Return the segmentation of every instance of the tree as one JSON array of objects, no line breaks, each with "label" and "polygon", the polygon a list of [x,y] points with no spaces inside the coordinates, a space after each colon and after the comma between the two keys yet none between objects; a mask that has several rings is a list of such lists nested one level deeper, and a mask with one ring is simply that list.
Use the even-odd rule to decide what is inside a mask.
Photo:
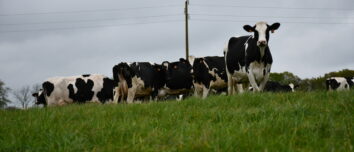
[{"label": "tree", "polygon": [[354,70],[344,69],[343,70],[336,72],[330,72],[325,74],[324,76],[325,78],[336,77],[354,77]]},{"label": "tree", "polygon": [[270,81],[274,81],[278,82],[282,84],[287,84],[292,83],[296,84],[300,83],[301,79],[299,77],[292,73],[287,71],[280,73],[271,73],[269,79]]},{"label": "tree", "polygon": [[10,89],[6,87],[5,88],[5,83],[0,80],[0,108],[2,108],[6,106],[10,101],[7,97],[7,94]]},{"label": "tree", "polygon": [[22,88],[18,90],[13,92],[13,94],[16,100],[20,103],[22,108],[25,109],[27,109],[30,103],[32,103],[33,99],[30,87],[29,86],[26,86],[22,87]]}]

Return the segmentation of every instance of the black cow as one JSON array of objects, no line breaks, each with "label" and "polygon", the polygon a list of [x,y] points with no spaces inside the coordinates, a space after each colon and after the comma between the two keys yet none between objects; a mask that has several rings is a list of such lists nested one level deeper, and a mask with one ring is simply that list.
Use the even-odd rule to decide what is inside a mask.
[{"label": "black cow", "polygon": [[343,90],[351,90],[349,89],[353,86],[354,82],[354,78],[352,77],[331,77],[326,80],[326,84],[327,90],[331,91],[334,90],[340,91]]},{"label": "black cow", "polygon": [[164,84],[163,80],[164,76],[164,73],[161,65],[153,64],[146,62],[134,62],[130,64],[123,62],[113,67],[113,76],[114,80],[117,84],[117,87],[115,89],[114,101],[117,102],[121,99],[124,100],[126,99],[127,103],[132,103],[134,99],[139,98],[143,98],[152,96],[153,98],[157,95],[158,91]]},{"label": "black cow", "polygon": [[182,94],[183,94],[185,98],[191,91],[193,87],[192,76],[192,67],[190,63],[186,60],[182,58],[179,59],[181,60],[174,62],[168,62],[166,61],[162,63],[163,67],[164,67],[163,72],[164,70],[164,80],[163,80],[165,83],[164,87],[159,90],[158,94],[159,98],[167,95],[176,95],[178,96]]},{"label": "black cow", "polygon": [[36,98],[36,104],[42,104],[51,106],[52,105],[64,105],[68,103],[73,103],[98,102],[103,103],[108,102],[113,100],[113,95],[114,81],[104,75],[94,74],[92,75],[86,75],[67,77],[57,77],[48,79],[42,84],[42,88],[39,92],[31,94]]},{"label": "black cow", "polygon": [[239,92],[243,92],[243,89],[241,83],[250,83],[254,91],[262,91],[264,88],[267,81],[268,81],[269,75],[273,61],[268,42],[269,42],[269,31],[273,32],[279,28],[280,24],[276,23],[269,25],[265,22],[257,22],[253,27],[249,25],[246,25],[242,28],[248,32],[253,32],[253,35],[249,36],[235,37],[230,38],[227,45],[224,50],[226,67],[228,82],[228,94],[233,94],[235,85],[237,85]]},{"label": "black cow", "polygon": [[274,92],[295,92],[295,88],[299,86],[292,84],[294,83],[291,83],[287,85],[283,85],[277,82],[272,81],[268,81],[264,89],[265,91]]},{"label": "black cow", "polygon": [[222,90],[227,88],[227,77],[225,69],[225,61],[224,57],[212,56],[205,57],[199,58],[195,58],[191,55],[189,58],[190,63],[192,63],[193,71],[193,79],[194,91],[194,95],[198,97],[202,94],[202,97],[205,98],[207,97],[211,89],[215,90],[217,91]]}]

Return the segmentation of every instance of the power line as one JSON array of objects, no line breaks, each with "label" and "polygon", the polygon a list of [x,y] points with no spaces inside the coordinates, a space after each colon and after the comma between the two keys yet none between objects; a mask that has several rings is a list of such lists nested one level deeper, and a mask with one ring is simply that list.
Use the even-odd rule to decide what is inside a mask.
[{"label": "power line", "polygon": [[130,17],[113,18],[95,19],[78,20],[64,21],[56,21],[42,22],[38,22],[20,23],[10,23],[0,24],[0,26],[10,26],[27,25],[31,25],[46,24],[50,24],[67,23],[75,23],[86,22],[103,21],[107,21],[122,20],[133,19],[150,18],[167,17],[176,16],[180,16],[184,14],[168,14],[166,15],[158,15],[148,16]]},{"label": "power line", "polygon": [[163,21],[149,22],[129,23],[121,24],[110,25],[106,25],[88,26],[81,26],[73,27],[55,28],[46,28],[38,29],[20,30],[14,30],[4,31],[0,31],[0,33],[8,33],[23,32],[27,32],[44,31],[48,31],[65,30],[82,29],[100,28],[103,27],[116,27],[120,26],[135,25],[153,24],[162,23],[180,22],[184,21],[182,20],[167,20]]},{"label": "power line", "polygon": [[[203,19],[193,18],[190,20],[194,21],[198,21],[213,22],[239,22],[246,23],[253,22],[257,22],[259,21],[251,20],[253,21],[249,20],[225,20],[221,19],[223,20],[217,19]],[[294,21],[296,22],[290,21],[282,21],[281,23],[298,24],[354,24],[354,23],[348,22],[347,23],[343,22],[305,22],[299,21],[301,22]]]},{"label": "power line", "polygon": [[124,8],[106,9],[99,9],[87,10],[69,11],[65,11],[47,12],[40,12],[24,13],[6,14],[0,14],[0,16],[19,16],[36,15],[40,15],[57,14],[65,14],[80,13],[84,13],[101,12],[108,12],[119,11],[128,10],[145,9],[163,8],[176,7],[180,7],[180,5],[162,5],[160,6],[154,6],[138,7]]},{"label": "power line", "polygon": [[354,9],[350,8],[311,8],[293,7],[286,7],[268,6],[255,6],[237,5],[226,5],[212,4],[214,5],[206,4],[201,4],[195,3],[197,4],[192,4],[192,6],[203,7],[223,7],[240,8],[249,8],[266,9],[285,9],[302,10],[328,10],[345,11],[353,11]]},{"label": "power line", "polygon": [[190,15],[201,16],[212,16],[229,17],[248,17],[253,18],[257,17],[270,18],[299,18],[312,19],[325,18],[323,19],[334,18],[354,18],[354,17],[325,17],[321,16],[319,17],[315,17],[299,16],[260,16],[244,15],[237,15],[221,14],[197,14],[194,13]]}]

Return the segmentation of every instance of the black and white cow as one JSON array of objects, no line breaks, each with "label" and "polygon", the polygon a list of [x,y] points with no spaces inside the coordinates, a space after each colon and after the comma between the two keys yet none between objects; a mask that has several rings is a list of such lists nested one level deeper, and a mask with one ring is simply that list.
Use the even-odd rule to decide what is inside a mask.
[{"label": "black and white cow", "polygon": [[127,103],[132,103],[134,99],[139,98],[143,98],[152,96],[153,98],[157,95],[158,91],[164,84],[163,80],[164,78],[164,74],[162,70],[162,65],[153,64],[146,62],[134,62],[130,64],[123,62],[113,67],[113,77],[116,84],[117,82],[117,86],[115,89],[114,102],[118,102],[120,99],[125,100],[126,98]]},{"label": "black and white cow", "polygon": [[197,58],[190,56],[189,58],[189,62],[192,63],[193,71],[193,79],[194,91],[194,95],[198,97],[202,96],[202,98],[206,98],[208,95],[211,89],[218,91],[227,88],[227,78],[225,68],[225,61],[224,57],[212,56]]},{"label": "black and white cow", "polygon": [[327,90],[331,91],[334,90],[340,91],[343,90],[351,90],[349,89],[353,86],[354,82],[354,78],[352,77],[331,77],[326,80],[326,84]]},{"label": "black and white cow", "polygon": [[39,92],[31,94],[36,98],[36,104],[44,104],[45,106],[60,105],[64,105],[69,103],[73,103],[98,102],[103,103],[108,102],[113,100],[113,94],[114,82],[109,78],[103,75],[95,74],[90,75],[86,75],[66,77],[56,77],[47,79],[42,85],[42,89]]},{"label": "black and white cow", "polygon": [[254,91],[258,92],[263,90],[268,79],[273,61],[271,53],[269,47],[269,33],[272,32],[272,33],[279,28],[280,24],[276,23],[269,25],[265,22],[257,22],[254,26],[246,25],[242,28],[248,32],[253,32],[253,35],[249,36],[235,37],[230,38],[224,50],[225,56],[226,69],[228,81],[228,94],[233,94],[236,85],[239,92],[243,92],[243,88],[241,83],[250,83]]},{"label": "black and white cow", "polygon": [[265,86],[264,91],[273,92],[295,92],[295,88],[299,86],[292,84],[294,83],[287,84],[289,85],[284,85],[277,82],[272,81],[268,81]]},{"label": "black and white cow", "polygon": [[168,95],[171,96],[179,96],[183,95],[183,97],[186,97],[191,92],[193,87],[192,68],[191,64],[186,60],[182,58],[179,59],[181,60],[174,62],[168,62],[166,61],[162,63],[164,75],[164,87],[159,90],[158,95],[159,97],[163,97]]}]

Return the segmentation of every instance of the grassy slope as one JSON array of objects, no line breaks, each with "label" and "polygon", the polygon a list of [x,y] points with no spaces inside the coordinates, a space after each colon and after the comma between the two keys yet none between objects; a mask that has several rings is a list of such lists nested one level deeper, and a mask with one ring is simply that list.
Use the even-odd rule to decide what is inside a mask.
[{"label": "grassy slope", "polygon": [[73,105],[55,108],[7,111],[0,110],[0,151],[79,151],[178,151],[265,151],[353,151],[354,111],[354,91],[349,92],[320,92],[276,94],[265,93],[259,94],[246,94],[234,96],[218,96],[210,97],[206,100],[191,98],[181,102],[174,101],[145,104],[121,105]]}]

